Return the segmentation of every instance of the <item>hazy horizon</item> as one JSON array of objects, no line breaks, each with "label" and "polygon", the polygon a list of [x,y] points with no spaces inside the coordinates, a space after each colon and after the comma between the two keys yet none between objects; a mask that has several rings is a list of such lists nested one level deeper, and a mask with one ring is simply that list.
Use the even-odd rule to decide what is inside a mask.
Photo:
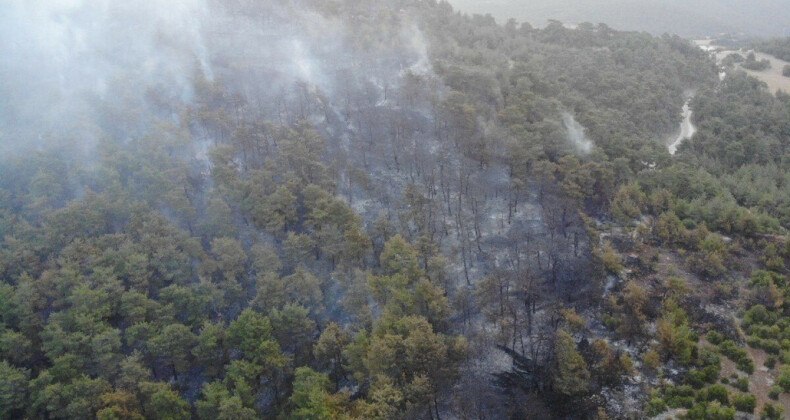
[{"label": "hazy horizon", "polygon": [[761,37],[781,37],[790,36],[790,9],[785,2],[778,0],[758,0],[747,2],[739,2],[732,0],[667,0],[662,2],[638,0],[471,0],[449,0],[455,9],[472,14],[490,14],[501,24],[511,18],[537,26],[543,27],[550,18],[567,23],[579,23],[583,22],[604,23],[616,29],[643,31],[658,35],[665,33],[676,34],[686,37],[697,37],[714,36],[721,33],[742,33],[748,36]]}]

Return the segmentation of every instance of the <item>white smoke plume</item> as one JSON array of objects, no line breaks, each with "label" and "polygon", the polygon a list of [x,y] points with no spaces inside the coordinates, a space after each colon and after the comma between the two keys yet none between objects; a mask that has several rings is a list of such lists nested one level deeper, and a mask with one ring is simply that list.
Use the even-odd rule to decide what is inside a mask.
[{"label": "white smoke plume", "polygon": [[251,2],[239,0],[143,0],[132,2],[107,0],[0,0],[0,144],[0,153],[21,147],[43,147],[58,140],[66,144],[86,146],[105,136],[130,138],[142,135],[155,119],[178,120],[177,112],[157,108],[157,104],[179,102],[187,105],[192,101],[196,78],[222,81],[229,89],[264,109],[300,81],[331,100],[347,88],[338,82],[351,79],[359,83],[388,79],[386,85],[392,86],[406,69],[420,73],[430,73],[426,43],[413,23],[404,16],[400,38],[390,50],[368,55],[357,44],[356,29],[314,10],[286,1]]},{"label": "white smoke plume", "polygon": [[581,124],[576,121],[574,116],[568,112],[564,112],[562,115],[563,123],[567,131],[567,137],[574,147],[576,151],[582,154],[589,154],[592,150],[594,144],[585,134],[585,129]]}]

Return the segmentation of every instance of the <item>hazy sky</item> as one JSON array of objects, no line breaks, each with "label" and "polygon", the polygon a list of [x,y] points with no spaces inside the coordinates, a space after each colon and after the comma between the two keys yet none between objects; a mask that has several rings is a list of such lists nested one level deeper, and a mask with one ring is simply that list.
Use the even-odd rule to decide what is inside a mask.
[{"label": "hazy sky", "polygon": [[790,36],[790,2],[786,0],[509,0],[447,0],[456,8],[469,13],[490,13],[501,23],[512,17],[521,22],[528,22],[536,26],[543,26],[548,19],[556,19],[568,23],[590,22],[595,23],[605,23],[616,29],[648,31],[655,34],[674,33],[687,37],[701,37],[725,32],[742,33],[753,36],[774,37]]}]

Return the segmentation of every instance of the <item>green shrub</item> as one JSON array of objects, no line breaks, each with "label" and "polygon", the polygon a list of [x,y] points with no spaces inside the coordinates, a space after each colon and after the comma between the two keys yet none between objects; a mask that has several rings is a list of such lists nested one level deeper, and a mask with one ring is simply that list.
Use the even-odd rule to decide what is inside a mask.
[{"label": "green shrub", "polygon": [[649,417],[654,417],[664,412],[667,408],[667,404],[663,399],[659,398],[652,398],[649,402],[645,410],[645,414]]},{"label": "green shrub", "polygon": [[618,275],[623,269],[622,260],[621,258],[610,244],[608,243],[604,245],[601,256],[604,267],[607,272],[614,275]]},{"label": "green shrub", "polygon": [[781,351],[781,347],[778,342],[774,340],[766,339],[767,340],[762,340],[760,349],[761,348],[771,355],[778,355]]},{"label": "green shrub", "polygon": [[742,392],[748,392],[749,390],[749,382],[748,378],[740,378],[732,384],[732,386]]},{"label": "green shrub", "polygon": [[776,384],[782,388],[784,392],[790,392],[790,365],[785,365],[780,368],[779,372],[779,376],[776,382]]},{"label": "green shrub", "polygon": [[701,374],[701,378],[705,383],[712,384],[716,382],[719,378],[720,366],[718,365],[710,365],[699,371]]},{"label": "green shrub", "polygon": [[736,361],[736,365],[738,369],[750,375],[754,373],[755,365],[752,359],[747,356]]},{"label": "green shrub", "polygon": [[724,340],[724,336],[720,333],[716,331],[709,331],[706,336],[708,341],[713,344],[718,345]]},{"label": "green shrub", "polygon": [[731,360],[735,362],[738,369],[751,375],[754,371],[755,367],[753,361],[746,350],[737,347],[734,342],[730,340],[725,340],[719,346],[719,351]]},{"label": "green shrub", "polygon": [[769,392],[768,395],[772,400],[778,400],[778,399],[782,392],[782,388],[779,385],[775,385],[771,387]]},{"label": "green shrub", "polygon": [[695,390],[691,386],[685,385],[680,386],[670,386],[665,389],[664,394],[664,399],[669,407],[674,408],[690,408],[693,406]]},{"label": "green shrub", "polygon": [[722,354],[732,360],[735,356],[739,350],[736,345],[732,340],[725,340],[718,345],[719,349]]},{"label": "green shrub", "polygon": [[779,337],[780,331],[777,326],[767,327],[757,327],[753,326],[746,332],[753,336],[747,340],[747,344],[752,347],[765,350],[768,354],[777,355],[781,353],[781,344],[775,340]]},{"label": "green shrub", "polygon": [[751,286],[767,286],[773,283],[773,276],[771,272],[764,270],[757,270],[752,273],[751,278]]},{"label": "green shrub", "polygon": [[756,407],[756,396],[749,394],[740,394],[733,396],[733,404],[737,411],[753,414]]},{"label": "green shrub", "polygon": [[702,369],[692,370],[687,373],[684,381],[686,384],[696,388],[700,388],[707,384],[713,384],[718,380],[720,368],[719,366],[709,366]]},{"label": "green shrub", "polygon": [[753,325],[769,325],[773,324],[776,320],[776,315],[768,311],[765,306],[759,304],[753,306],[744,314],[743,319],[743,326],[746,327]]},{"label": "green shrub", "polygon": [[767,368],[772,369],[774,368],[777,362],[777,358],[774,356],[769,356],[766,360],[764,364]]},{"label": "green shrub", "polygon": [[699,355],[699,366],[720,366],[722,360],[721,355],[716,352],[711,350],[703,349]]},{"label": "green shrub", "polygon": [[784,411],[783,407],[775,405],[770,403],[766,403],[763,408],[760,415],[760,420],[780,420]]},{"label": "green shrub", "polygon": [[706,389],[702,391],[700,391],[697,397],[697,401],[709,401],[707,402],[717,401],[724,405],[729,405],[729,393],[727,389],[724,385],[716,384],[718,385],[713,385]]},{"label": "green shrub", "polygon": [[730,420],[734,419],[735,413],[735,408],[724,406],[719,401],[714,401],[712,402],[705,402],[697,404],[687,412],[685,419],[694,420],[707,420],[711,419],[720,420]]},{"label": "green shrub", "polygon": [[601,318],[603,324],[607,329],[611,331],[615,331],[621,326],[622,320],[618,318],[608,314],[603,314]]},{"label": "green shrub", "polygon": [[612,200],[610,210],[612,215],[618,220],[622,222],[627,222],[639,218],[642,214],[643,209],[646,207],[647,197],[638,184],[622,185],[616,193]]}]

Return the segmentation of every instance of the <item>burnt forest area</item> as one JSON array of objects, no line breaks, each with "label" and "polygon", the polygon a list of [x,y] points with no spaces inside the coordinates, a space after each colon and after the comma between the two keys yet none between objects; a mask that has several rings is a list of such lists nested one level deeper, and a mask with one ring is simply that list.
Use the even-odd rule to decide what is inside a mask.
[{"label": "burnt forest area", "polygon": [[[784,419],[790,406],[790,94],[774,91],[730,58],[717,62],[714,53],[678,36],[618,30],[601,23],[532,25],[457,12],[448,2],[431,0],[180,0],[129,5],[108,1],[57,0],[49,4],[12,0],[0,8],[0,118],[0,418],[17,419],[644,419]],[[749,48],[783,59],[790,38],[750,41]]]}]

